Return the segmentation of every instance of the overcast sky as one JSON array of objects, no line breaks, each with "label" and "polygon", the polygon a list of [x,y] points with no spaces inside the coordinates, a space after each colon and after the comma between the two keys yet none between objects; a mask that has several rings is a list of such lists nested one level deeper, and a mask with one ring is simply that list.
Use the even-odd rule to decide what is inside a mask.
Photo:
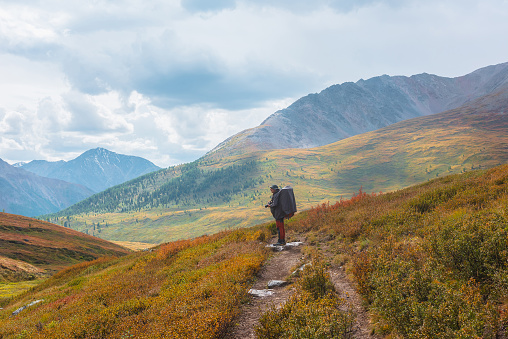
[{"label": "overcast sky", "polygon": [[463,75],[485,66],[508,61],[508,0],[163,0],[87,1],[65,0],[0,0],[0,158],[10,163],[42,159],[51,161],[72,159],[90,148],[103,147],[118,153],[142,156],[162,167],[188,162],[196,159],[228,137],[242,130],[258,125],[271,114],[307,94],[319,92],[330,85],[382,75],[411,75],[425,72],[450,77]]}]

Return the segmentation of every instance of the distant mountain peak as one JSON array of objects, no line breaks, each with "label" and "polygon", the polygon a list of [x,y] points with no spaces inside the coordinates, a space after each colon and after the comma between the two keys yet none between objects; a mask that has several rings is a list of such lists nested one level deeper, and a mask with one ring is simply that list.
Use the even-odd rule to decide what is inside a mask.
[{"label": "distant mountain peak", "polygon": [[117,153],[101,147],[96,147],[98,148],[91,149],[86,151],[79,156],[81,157],[85,157],[95,155],[100,155],[104,156],[112,155],[116,155]]},{"label": "distant mountain peak", "polygon": [[99,192],[113,186],[135,178],[153,171],[161,169],[149,161],[140,157],[119,154],[101,147],[97,147],[86,151],[74,159],[67,162],[59,161],[60,162],[33,161],[20,167],[43,176],[59,179],[70,182],[80,184],[89,188],[95,192]]}]

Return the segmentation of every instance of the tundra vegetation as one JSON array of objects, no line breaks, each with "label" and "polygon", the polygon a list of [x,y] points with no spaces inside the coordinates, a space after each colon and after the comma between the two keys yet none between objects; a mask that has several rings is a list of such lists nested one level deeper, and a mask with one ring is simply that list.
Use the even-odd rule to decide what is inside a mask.
[{"label": "tundra vegetation", "polygon": [[[294,282],[295,295],[281,309],[271,309],[262,317],[257,332],[260,338],[347,337],[354,316],[331,286],[326,271],[342,267],[356,285],[372,318],[372,331],[389,338],[497,338],[508,324],[508,164],[490,169],[451,175],[387,194],[368,194],[360,190],[352,199],[322,204],[298,214],[288,222],[288,233],[305,237],[307,260],[316,262]],[[0,338],[222,338],[232,324],[242,304],[248,300],[247,290],[268,255],[264,242],[271,237],[274,226],[270,223],[250,228],[233,230],[206,236],[164,244],[150,251],[138,252],[119,258],[107,257],[67,268],[32,289],[9,300],[0,312]],[[16,316],[10,316],[14,310],[33,301],[44,299]],[[279,321],[285,321],[288,326],[281,330]]]}]

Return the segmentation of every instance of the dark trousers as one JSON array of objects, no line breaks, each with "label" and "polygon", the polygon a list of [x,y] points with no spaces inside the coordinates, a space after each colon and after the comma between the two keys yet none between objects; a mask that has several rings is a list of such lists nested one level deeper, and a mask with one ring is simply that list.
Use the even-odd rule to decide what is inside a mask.
[{"label": "dark trousers", "polygon": [[279,240],[285,240],[285,234],[284,223],[284,219],[280,219],[276,220],[276,225],[278,232],[278,236]]}]

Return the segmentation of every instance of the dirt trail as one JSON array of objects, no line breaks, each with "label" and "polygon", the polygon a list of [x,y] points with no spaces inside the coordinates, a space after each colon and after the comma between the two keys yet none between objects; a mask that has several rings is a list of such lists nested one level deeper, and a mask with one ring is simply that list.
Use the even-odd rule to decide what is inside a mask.
[{"label": "dirt trail", "polygon": [[357,317],[353,329],[352,338],[359,339],[370,338],[368,339],[377,338],[382,338],[371,333],[371,325],[369,320],[369,316],[362,304],[362,301],[360,296],[347,277],[343,269],[333,269],[329,271],[331,280],[334,285],[336,290],[352,309]]},{"label": "dirt trail", "polygon": [[[277,287],[273,289],[274,294],[266,297],[256,297],[252,296],[249,303],[243,305],[241,312],[234,325],[225,338],[240,339],[256,338],[254,328],[258,323],[260,315],[273,305],[279,305],[284,303],[288,299],[292,292],[292,285],[287,285],[284,287]],[[258,290],[267,289],[267,285],[270,280],[284,280],[291,274],[291,270],[300,265],[304,264],[301,246],[286,246],[284,250],[280,252],[275,252],[260,272],[258,279],[251,288]],[[330,277],[336,289],[352,308],[356,315],[356,321],[353,329],[352,338],[359,339],[367,338],[372,339],[381,337],[371,334],[371,328],[368,315],[362,305],[361,299],[354,287],[347,278],[345,272],[341,269],[334,269],[330,271]]]},{"label": "dirt trail", "polygon": [[[235,325],[230,332],[225,338],[243,339],[252,338],[256,338],[254,328],[258,323],[259,316],[266,311],[271,305],[279,305],[285,302],[289,297],[291,293],[291,284],[286,286],[273,288],[274,295],[263,297],[251,297],[251,301],[247,304],[243,305],[240,315],[235,321]],[[265,266],[261,269],[259,278],[252,287],[252,289],[260,290],[267,289],[267,285],[270,280],[285,280],[291,273],[291,269],[302,262],[301,246],[286,246],[283,251],[274,253]]]}]

